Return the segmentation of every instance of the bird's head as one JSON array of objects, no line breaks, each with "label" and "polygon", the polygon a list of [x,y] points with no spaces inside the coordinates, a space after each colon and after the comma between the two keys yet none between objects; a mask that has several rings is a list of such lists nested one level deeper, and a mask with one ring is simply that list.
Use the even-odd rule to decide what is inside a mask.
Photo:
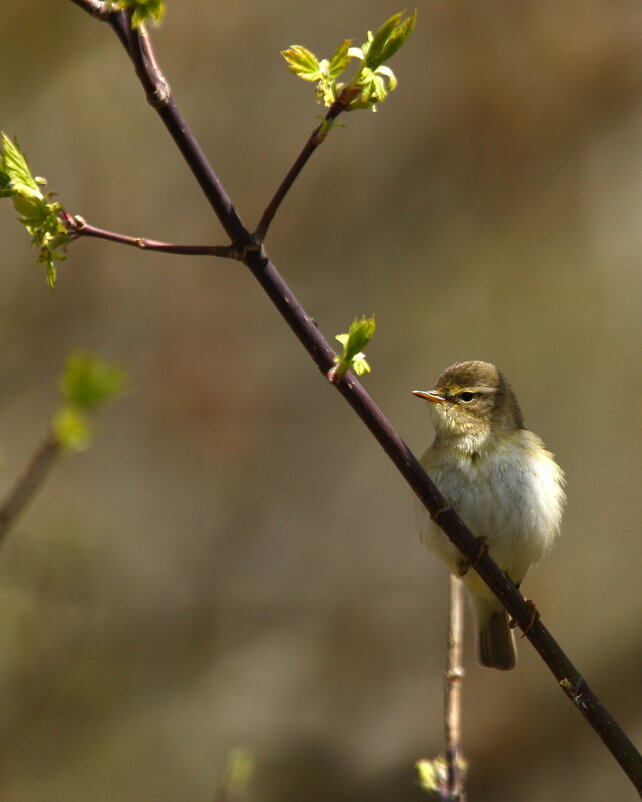
[{"label": "bird's head", "polygon": [[414,390],[413,394],[431,402],[431,410],[438,440],[450,440],[454,438],[470,438],[479,443],[494,435],[499,435],[524,428],[521,412],[516,397],[507,381],[494,365],[481,361],[468,361],[454,364],[441,374],[433,390],[427,391]]}]

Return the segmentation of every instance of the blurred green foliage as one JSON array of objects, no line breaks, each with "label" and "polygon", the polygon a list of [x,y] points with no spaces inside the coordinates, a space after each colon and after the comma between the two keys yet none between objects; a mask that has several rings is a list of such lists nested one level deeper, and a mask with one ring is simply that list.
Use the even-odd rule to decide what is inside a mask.
[{"label": "blurred green foliage", "polygon": [[126,380],[125,372],[121,366],[104,361],[85,353],[75,353],[70,356],[63,370],[60,381],[60,389],[64,402],[54,417],[53,426],[59,442],[66,448],[74,450],[84,450],[90,443],[94,433],[90,416],[102,406],[119,396],[124,391]]}]

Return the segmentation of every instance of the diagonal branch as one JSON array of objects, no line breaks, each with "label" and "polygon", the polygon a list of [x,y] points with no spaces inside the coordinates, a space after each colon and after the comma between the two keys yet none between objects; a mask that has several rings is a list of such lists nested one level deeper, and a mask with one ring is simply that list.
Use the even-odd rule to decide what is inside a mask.
[{"label": "diagonal branch", "polygon": [[[254,233],[257,241],[262,242],[273,219],[282,201],[305,165],[324,137],[323,127],[333,109],[336,104],[333,104],[323,121],[312,133],[295,161],[267,206],[260,220]],[[335,113],[339,114],[340,109]]]},{"label": "diagonal branch", "polygon": [[330,107],[322,121],[314,130],[305,144],[302,150],[275,193],[265,210],[254,233],[258,242],[262,242],[273,219],[282,201],[305,165],[318,146],[323,142],[334,121],[348,106],[354,90],[346,87],[340,96]]},{"label": "diagonal branch", "polygon": [[[540,620],[532,624],[532,609],[515,586],[487,554],[478,559],[479,546],[473,534],[445,500],[412,453],[355,377],[349,373],[335,386],[365,424],[452,543],[474,564],[474,569],[502,603],[553,673],[563,690],[594,729],[638,790],[642,792],[642,757]],[[244,264],[248,267],[324,375],[332,366],[334,353],[309,316],[294,296],[263,249],[243,223],[231,201],[197,143],[170,94],[160,108],[152,103],[189,166]],[[157,85],[159,69],[152,74],[151,47],[148,41],[143,45],[139,32],[128,33],[124,16],[118,15],[108,19],[132,60],[148,73],[144,83],[149,98],[149,87]]]}]

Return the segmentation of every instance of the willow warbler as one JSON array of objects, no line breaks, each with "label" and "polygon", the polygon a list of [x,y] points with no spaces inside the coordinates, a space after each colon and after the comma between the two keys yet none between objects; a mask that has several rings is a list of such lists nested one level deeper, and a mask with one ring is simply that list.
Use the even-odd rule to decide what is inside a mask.
[{"label": "willow warbler", "polygon": [[[538,436],[525,429],[519,405],[510,385],[493,365],[483,361],[469,361],[454,364],[443,372],[432,391],[413,391],[415,395],[429,401],[435,430],[435,440],[422,457],[422,464],[441,492],[471,530],[488,547],[489,555],[518,587],[530,568],[549,551],[559,530],[564,500],[564,475]],[[447,565],[453,573],[463,577],[473,614],[476,634],[476,657],[480,665],[505,670],[514,668],[516,661],[515,646],[505,610],[476,572],[468,569],[465,558],[431,519],[424,507],[418,504],[418,517],[422,539]]]}]

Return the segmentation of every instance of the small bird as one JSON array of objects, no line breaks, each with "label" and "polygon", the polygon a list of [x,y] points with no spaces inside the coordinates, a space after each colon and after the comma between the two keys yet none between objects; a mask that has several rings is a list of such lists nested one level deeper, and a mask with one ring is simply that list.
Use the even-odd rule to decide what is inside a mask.
[{"label": "small bird", "polygon": [[[542,559],[551,548],[559,531],[564,501],[564,475],[539,437],[525,429],[519,405],[511,387],[494,365],[480,360],[455,363],[443,372],[432,391],[413,391],[414,395],[430,401],[435,433],[434,442],[423,455],[421,463],[446,499],[480,541],[498,565],[518,587],[532,565]],[[464,557],[432,520],[424,507],[418,502],[417,511],[422,539],[446,564],[455,575],[462,576],[472,609],[476,634],[476,659],[481,666],[510,670],[516,666],[515,646],[505,610],[476,572],[472,570]]]}]

